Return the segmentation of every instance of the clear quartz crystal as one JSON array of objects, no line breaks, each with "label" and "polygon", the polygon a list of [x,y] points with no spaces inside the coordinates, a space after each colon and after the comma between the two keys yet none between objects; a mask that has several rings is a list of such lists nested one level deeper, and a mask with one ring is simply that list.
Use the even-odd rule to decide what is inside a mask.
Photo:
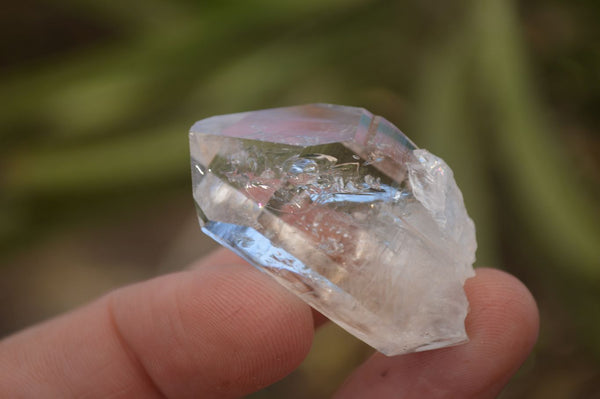
[{"label": "clear quartz crystal", "polygon": [[399,130],[386,120],[361,108],[324,104],[313,104],[210,117],[195,123],[190,132],[193,191],[202,231],[274,278],[302,299],[355,336],[387,355],[439,348],[468,341],[464,326],[468,304],[463,288],[464,280],[472,276],[476,245],[474,224],[467,214],[451,170],[443,160],[416,146]]}]

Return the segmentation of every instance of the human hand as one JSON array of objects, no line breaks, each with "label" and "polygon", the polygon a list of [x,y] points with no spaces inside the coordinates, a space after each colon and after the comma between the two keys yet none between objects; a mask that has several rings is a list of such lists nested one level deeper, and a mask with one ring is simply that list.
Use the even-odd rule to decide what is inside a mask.
[{"label": "human hand", "polygon": [[[268,276],[251,267],[231,253],[221,250],[202,261],[193,269],[161,277],[117,290],[88,305],[4,339],[0,343],[0,393],[7,398],[236,398],[258,390],[284,377],[300,364],[310,348],[315,326],[322,322],[322,317]],[[468,280],[465,287],[472,308],[465,323],[471,342],[460,346],[388,358],[377,352],[351,375],[336,394],[337,398],[494,398],[527,356],[536,340],[538,328],[538,315],[535,302],[528,290],[515,278],[499,270],[479,269],[476,277]]]}]

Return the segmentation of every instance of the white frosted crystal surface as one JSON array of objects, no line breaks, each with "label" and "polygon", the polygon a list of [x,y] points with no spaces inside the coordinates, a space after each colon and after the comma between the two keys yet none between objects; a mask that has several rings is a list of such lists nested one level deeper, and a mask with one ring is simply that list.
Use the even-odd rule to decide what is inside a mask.
[{"label": "white frosted crystal surface", "polygon": [[270,275],[309,304],[351,333],[386,355],[392,355],[453,345],[467,341],[464,325],[468,304],[463,288],[464,280],[472,276],[476,245],[474,224],[468,215],[451,170],[443,160],[416,146],[399,130],[387,121],[360,108],[323,104],[314,104],[211,117],[198,122],[191,128],[190,139],[194,197],[203,231]]}]

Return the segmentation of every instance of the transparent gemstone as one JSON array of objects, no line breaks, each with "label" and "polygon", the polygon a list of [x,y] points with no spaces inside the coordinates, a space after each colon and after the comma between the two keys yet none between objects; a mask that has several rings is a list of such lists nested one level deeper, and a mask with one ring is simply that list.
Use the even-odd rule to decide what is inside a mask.
[{"label": "transparent gemstone", "polygon": [[416,146],[391,123],[360,108],[323,104],[307,105],[217,116],[198,121],[191,129],[190,138],[194,197],[202,230],[211,237],[271,276],[316,309],[360,339],[387,355],[432,349],[467,342],[464,321],[469,305],[463,289],[464,280],[472,275],[476,246],[474,224],[468,215],[451,170],[443,160]]}]

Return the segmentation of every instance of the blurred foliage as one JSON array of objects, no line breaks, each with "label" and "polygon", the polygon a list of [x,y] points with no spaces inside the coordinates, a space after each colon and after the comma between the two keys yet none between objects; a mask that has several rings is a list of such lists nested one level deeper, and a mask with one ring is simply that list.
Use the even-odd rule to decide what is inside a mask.
[{"label": "blurred foliage", "polygon": [[[194,121],[210,115],[309,102],[328,102],[362,106],[391,120],[420,145],[443,157],[453,168],[478,229],[478,265],[505,265],[530,286],[540,302],[544,325],[535,358],[558,363],[555,348],[563,339],[578,341],[571,355],[583,357],[584,370],[598,370],[600,355],[600,219],[599,204],[600,160],[600,90],[599,3],[591,0],[582,2],[489,0],[446,2],[407,0],[333,0],[163,1],[95,2],[87,0],[24,0],[4,6],[0,27],[0,260],[31,248],[56,231],[78,223],[116,218],[143,203],[149,204],[190,189],[186,131]],[[546,375],[534,368],[524,372],[512,391],[525,397],[542,397],[531,379]],[[573,382],[575,392],[599,388]]]}]

